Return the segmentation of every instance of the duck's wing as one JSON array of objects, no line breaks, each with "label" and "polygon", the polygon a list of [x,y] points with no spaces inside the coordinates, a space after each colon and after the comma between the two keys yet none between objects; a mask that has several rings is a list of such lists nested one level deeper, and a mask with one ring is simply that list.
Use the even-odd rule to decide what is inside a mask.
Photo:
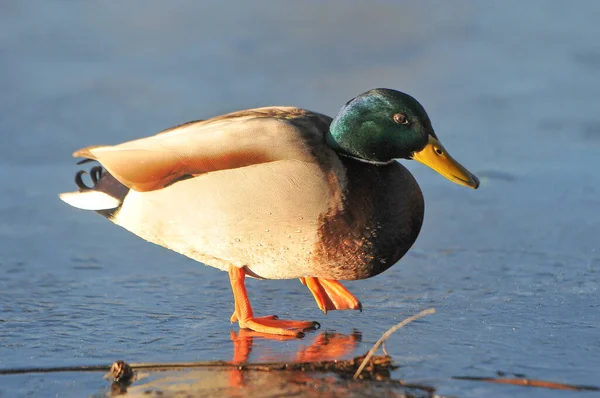
[{"label": "duck's wing", "polygon": [[330,117],[292,107],[269,107],[237,112],[207,120],[187,123],[161,132],[156,135],[112,146],[92,146],[76,151],[73,156],[97,160],[119,181],[128,187],[137,191],[148,191],[160,189],[180,179],[204,173],[241,167],[262,163],[291,159],[310,162],[315,160],[314,156],[315,148],[324,144],[324,135],[331,121]]}]

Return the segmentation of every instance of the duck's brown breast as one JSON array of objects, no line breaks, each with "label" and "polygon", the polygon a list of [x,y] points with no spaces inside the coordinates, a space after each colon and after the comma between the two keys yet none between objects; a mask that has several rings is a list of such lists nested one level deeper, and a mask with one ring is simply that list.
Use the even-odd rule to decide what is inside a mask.
[{"label": "duck's brown breast", "polygon": [[341,158],[347,172],[347,183],[342,195],[342,205],[321,216],[319,223],[319,236],[311,261],[315,271],[315,276],[332,279],[351,280],[368,278],[383,272],[399,260],[411,247],[419,234],[423,220],[424,204],[421,191],[416,181],[410,172],[398,162],[382,166],[368,164],[348,158]]}]

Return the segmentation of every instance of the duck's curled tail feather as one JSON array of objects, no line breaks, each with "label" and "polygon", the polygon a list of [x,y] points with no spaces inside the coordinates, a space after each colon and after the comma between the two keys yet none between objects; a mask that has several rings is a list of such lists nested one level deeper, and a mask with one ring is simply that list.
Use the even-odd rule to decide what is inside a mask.
[{"label": "duck's curled tail feather", "polygon": [[[81,170],[76,173],[75,178],[75,183],[79,189],[73,192],[69,192],[58,194],[61,200],[74,207],[86,210],[94,210],[109,218],[122,204],[125,197],[129,191],[129,188],[122,184],[105,169],[101,166],[94,166],[89,171]],[[89,175],[92,184],[89,187],[83,180],[83,175]]]}]

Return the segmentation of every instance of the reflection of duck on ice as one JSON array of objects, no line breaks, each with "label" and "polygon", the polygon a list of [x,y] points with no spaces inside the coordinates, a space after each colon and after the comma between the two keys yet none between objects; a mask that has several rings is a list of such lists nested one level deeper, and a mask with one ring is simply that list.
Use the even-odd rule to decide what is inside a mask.
[{"label": "reflection of duck on ice", "polygon": [[[323,332],[316,336],[312,343],[306,347],[301,347],[296,354],[296,358],[289,358],[290,364],[324,361],[332,361],[339,360],[349,355],[357,348],[358,344],[361,340],[361,335],[358,331],[348,335],[333,333]],[[233,358],[231,362],[235,364],[243,364],[248,362],[253,346],[254,338],[263,338],[285,340],[293,338],[295,336],[274,336],[253,331],[246,329],[241,329],[238,333],[231,331],[231,339],[233,343]],[[230,386],[235,387],[239,387],[244,386],[245,382],[244,375],[244,370],[238,369],[232,369],[230,375]],[[265,355],[260,355],[255,362],[283,362],[281,357]],[[297,377],[307,377],[301,373]]]}]

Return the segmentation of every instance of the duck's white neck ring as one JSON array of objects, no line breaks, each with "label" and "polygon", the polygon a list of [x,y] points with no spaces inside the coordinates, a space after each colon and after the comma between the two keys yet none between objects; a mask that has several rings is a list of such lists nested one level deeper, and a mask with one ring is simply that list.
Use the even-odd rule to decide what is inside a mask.
[{"label": "duck's white neck ring", "polygon": [[338,153],[338,155],[356,160],[361,162],[379,166],[383,166],[388,165],[396,161],[395,159],[392,159],[386,162],[383,162],[368,160],[350,155],[341,153]]}]

